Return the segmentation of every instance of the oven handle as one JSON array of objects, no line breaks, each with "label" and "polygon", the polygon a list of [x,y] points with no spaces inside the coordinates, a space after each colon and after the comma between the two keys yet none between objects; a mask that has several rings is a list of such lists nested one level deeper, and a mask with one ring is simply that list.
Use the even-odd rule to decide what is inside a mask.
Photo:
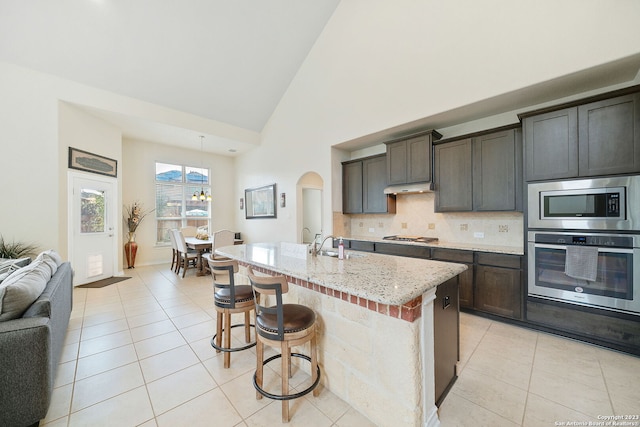
[{"label": "oven handle", "polygon": [[[598,252],[609,253],[615,253],[634,254],[634,248],[616,248],[602,247],[598,247]],[[534,248],[545,248],[563,250],[567,250],[567,245],[541,244],[543,243],[533,243]],[[582,246],[580,245],[571,245],[574,246]]]}]

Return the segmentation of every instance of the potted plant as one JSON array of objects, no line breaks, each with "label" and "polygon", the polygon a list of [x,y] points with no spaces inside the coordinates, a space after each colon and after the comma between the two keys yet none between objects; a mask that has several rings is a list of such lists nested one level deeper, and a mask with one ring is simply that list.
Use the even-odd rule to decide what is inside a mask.
[{"label": "potted plant", "polygon": [[140,202],[137,201],[124,207],[125,213],[124,219],[128,232],[128,240],[125,244],[125,257],[129,268],[134,268],[138,244],[135,241],[135,232],[142,221],[148,214],[155,210],[145,210],[143,206]]},{"label": "potted plant", "polygon": [[0,235],[0,258],[11,259],[16,259],[31,256],[37,252],[38,248],[36,245],[13,241],[11,242],[6,241],[2,235]]}]

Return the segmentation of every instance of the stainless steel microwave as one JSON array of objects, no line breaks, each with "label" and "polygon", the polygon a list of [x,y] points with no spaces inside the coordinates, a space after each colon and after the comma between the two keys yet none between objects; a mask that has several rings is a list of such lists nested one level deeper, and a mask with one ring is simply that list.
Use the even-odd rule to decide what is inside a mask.
[{"label": "stainless steel microwave", "polygon": [[619,176],[615,177],[554,181],[528,184],[528,227],[542,229],[612,230],[640,230],[640,176]]}]

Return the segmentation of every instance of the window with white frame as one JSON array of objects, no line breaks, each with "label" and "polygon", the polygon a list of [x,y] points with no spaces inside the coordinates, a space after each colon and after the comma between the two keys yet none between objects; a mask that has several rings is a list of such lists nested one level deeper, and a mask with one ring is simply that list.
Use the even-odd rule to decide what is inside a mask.
[{"label": "window with white frame", "polygon": [[203,226],[209,228],[211,219],[211,201],[206,198],[203,200],[199,197],[201,193],[209,195],[211,191],[209,181],[209,169],[183,165],[179,165],[156,162],[155,174],[156,190],[156,202],[157,244],[170,244],[168,230],[189,226],[199,227]]}]

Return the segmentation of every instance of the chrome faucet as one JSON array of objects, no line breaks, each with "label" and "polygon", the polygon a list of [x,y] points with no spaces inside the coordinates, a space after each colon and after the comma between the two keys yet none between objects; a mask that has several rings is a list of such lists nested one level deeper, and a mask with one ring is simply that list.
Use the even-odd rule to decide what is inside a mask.
[{"label": "chrome faucet", "polygon": [[330,235],[326,236],[322,241],[319,246],[317,245],[318,239],[318,237],[322,237],[321,234],[316,234],[313,243],[312,256],[317,256],[320,252],[321,251],[324,244],[329,238],[334,238],[334,236]]}]

